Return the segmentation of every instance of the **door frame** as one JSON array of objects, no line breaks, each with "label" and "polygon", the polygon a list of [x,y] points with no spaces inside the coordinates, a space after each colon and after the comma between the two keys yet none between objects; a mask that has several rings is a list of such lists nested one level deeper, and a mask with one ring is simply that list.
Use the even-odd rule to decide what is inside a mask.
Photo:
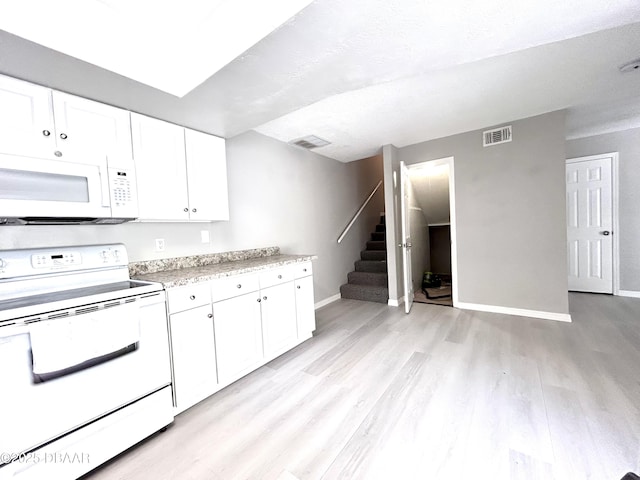
[{"label": "door frame", "polygon": [[[449,169],[449,193],[450,215],[451,256],[452,293],[452,301],[453,307],[457,307],[459,302],[458,287],[458,272],[457,249],[457,226],[455,194],[455,173],[454,166],[455,162],[452,156],[405,165],[410,171],[427,165],[435,166],[448,165]],[[404,257],[403,259],[403,273],[404,271]]]},{"label": "door frame", "polygon": [[[566,159],[565,165],[569,164],[611,158],[612,173],[612,226],[613,230],[612,234],[613,238],[612,247],[612,261],[613,295],[619,295],[620,289],[620,267],[619,244],[619,185],[618,168],[619,156],[618,152],[600,154]],[[566,177],[565,179],[565,193],[566,191]]]}]

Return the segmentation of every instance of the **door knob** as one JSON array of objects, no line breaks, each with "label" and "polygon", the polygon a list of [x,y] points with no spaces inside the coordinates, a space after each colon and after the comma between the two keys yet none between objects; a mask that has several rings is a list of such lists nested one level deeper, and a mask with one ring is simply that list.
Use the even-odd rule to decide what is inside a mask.
[{"label": "door knob", "polygon": [[609,234],[612,232],[608,231],[605,231],[607,230],[601,232],[601,234],[605,236],[611,235]]}]

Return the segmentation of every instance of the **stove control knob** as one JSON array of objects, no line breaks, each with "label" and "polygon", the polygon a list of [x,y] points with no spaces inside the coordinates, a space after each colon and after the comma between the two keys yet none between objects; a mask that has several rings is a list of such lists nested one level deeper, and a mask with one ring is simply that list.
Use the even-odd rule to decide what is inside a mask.
[{"label": "stove control knob", "polygon": [[2,259],[0,257],[0,268],[4,268],[6,266],[6,262]]}]

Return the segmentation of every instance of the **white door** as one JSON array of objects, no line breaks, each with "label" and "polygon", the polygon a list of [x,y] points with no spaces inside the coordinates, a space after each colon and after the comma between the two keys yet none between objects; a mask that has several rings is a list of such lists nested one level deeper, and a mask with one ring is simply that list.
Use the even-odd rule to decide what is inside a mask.
[{"label": "white door", "polygon": [[567,202],[568,278],[569,290],[600,293],[613,293],[613,241],[612,220],[612,159],[609,155],[593,159],[572,159],[567,161],[566,169]]},{"label": "white door", "polygon": [[262,296],[261,308],[262,320],[262,328],[264,351],[265,357],[271,357],[280,353],[290,348],[295,342],[297,338],[296,305],[294,282],[287,282],[282,284],[263,289],[260,292]]},{"label": "white door", "polygon": [[210,304],[171,315],[170,320],[173,369],[173,387],[175,392],[177,408],[182,411],[213,393],[217,385],[215,348],[213,323]]},{"label": "white door", "polygon": [[53,114],[51,103],[51,90],[43,87],[0,75],[0,153],[43,158],[55,158],[54,153],[56,147]]},{"label": "white door", "polygon": [[214,326],[216,350],[218,379],[220,384],[225,384],[239,378],[253,369],[262,361],[263,355],[261,318],[260,305],[261,299],[258,291],[229,299],[213,303]]},{"label": "white door", "polygon": [[308,336],[316,329],[315,318],[313,280],[312,275],[295,280],[296,291],[295,294],[298,338],[302,338]]},{"label": "white door", "polygon": [[401,180],[400,184],[401,196],[401,211],[402,233],[403,265],[404,288],[405,296],[405,312],[409,313],[413,303],[414,292],[412,278],[412,264],[410,226],[409,198],[410,180],[407,167],[404,162],[401,162]]},{"label": "white door", "polygon": [[56,128],[56,138],[58,149],[62,154],[61,159],[70,158],[84,158],[89,154],[109,157],[109,167],[117,167],[123,169],[134,170],[131,141],[131,130],[129,112],[118,108],[60,92],[53,91],[53,104]]},{"label": "white door", "polygon": [[188,129],[185,129],[186,154],[190,216],[190,220],[229,220],[225,140],[217,137]]},{"label": "white door", "polygon": [[131,112],[133,148],[137,177],[139,216],[141,220],[189,220],[185,155],[184,128],[170,123],[136,114]]}]

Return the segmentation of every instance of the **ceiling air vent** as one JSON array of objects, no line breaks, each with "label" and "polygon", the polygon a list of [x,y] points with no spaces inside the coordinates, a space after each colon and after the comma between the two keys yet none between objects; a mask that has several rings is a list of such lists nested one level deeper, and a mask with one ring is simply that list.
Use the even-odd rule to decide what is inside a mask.
[{"label": "ceiling air vent", "polygon": [[483,146],[485,147],[508,142],[512,142],[512,126],[511,125],[489,130],[483,132]]},{"label": "ceiling air vent", "polygon": [[310,136],[303,137],[289,142],[290,144],[307,149],[312,149],[328,145],[331,143],[314,135],[308,135]]}]

